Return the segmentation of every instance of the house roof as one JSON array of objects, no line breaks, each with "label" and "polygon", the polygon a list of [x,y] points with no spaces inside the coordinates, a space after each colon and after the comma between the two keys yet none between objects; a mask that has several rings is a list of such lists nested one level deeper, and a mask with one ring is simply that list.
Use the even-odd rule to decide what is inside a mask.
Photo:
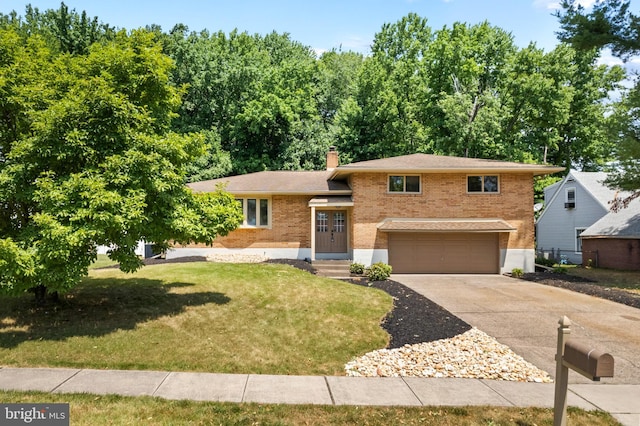
[{"label": "house roof", "polygon": [[603,172],[585,172],[571,171],[566,182],[569,182],[572,177],[582,185],[603,207],[608,208],[608,202],[614,198],[616,191],[609,188],[603,182],[607,177],[607,173]]},{"label": "house roof", "polygon": [[553,191],[548,202],[545,197],[545,208],[537,221],[538,223],[544,217],[548,210],[546,207],[552,204],[556,198],[560,197],[561,201],[564,193],[563,189],[567,187],[571,187],[577,184],[581,186],[587,192],[592,196],[594,200],[602,206],[605,210],[609,210],[609,201],[613,200],[617,193],[623,196],[629,192],[620,192],[611,189],[603,183],[609,174],[602,172],[582,172],[571,170],[564,179],[546,187],[545,192],[551,189]]},{"label": "house roof", "polygon": [[586,238],[640,238],[640,198],[631,202],[628,207],[617,212],[609,212],[591,226],[581,233],[581,237]]},{"label": "house roof", "polygon": [[334,179],[357,172],[376,172],[421,173],[460,172],[483,173],[515,172],[530,173],[537,175],[556,173],[565,169],[548,165],[528,164],[495,160],[456,157],[424,154],[413,154],[403,156],[358,162],[340,166],[335,169],[331,178]]},{"label": "house roof", "polygon": [[509,232],[516,231],[516,228],[501,219],[448,219],[444,218],[440,219],[417,219],[395,218],[389,218],[382,221],[378,226],[378,230],[389,232]]},{"label": "house roof", "polygon": [[345,181],[350,174],[357,172],[409,173],[437,173],[441,172],[472,173],[489,173],[512,172],[532,173],[536,175],[552,173],[564,170],[562,168],[544,165],[526,164],[493,160],[453,157],[423,154],[412,154],[403,156],[352,163],[340,166],[332,170],[320,171],[264,171],[187,184],[190,188],[197,192],[213,192],[219,184],[224,184],[226,190],[236,195],[251,194],[268,194],[351,195],[351,190]]},{"label": "house roof", "polygon": [[337,194],[350,195],[352,190],[343,181],[328,180],[333,171],[264,171],[259,172],[191,183],[187,185],[196,192],[210,192],[215,190],[217,185],[221,184],[226,185],[225,190],[237,195],[248,194],[313,194],[317,195],[328,194]]}]

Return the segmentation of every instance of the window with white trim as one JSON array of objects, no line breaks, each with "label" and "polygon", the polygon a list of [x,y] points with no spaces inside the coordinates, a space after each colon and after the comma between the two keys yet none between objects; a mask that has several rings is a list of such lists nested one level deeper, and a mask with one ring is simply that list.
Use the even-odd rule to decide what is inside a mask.
[{"label": "window with white trim", "polygon": [[580,237],[581,233],[585,231],[587,229],[585,228],[575,228],[575,238],[576,236],[575,249],[576,253],[578,253],[582,252],[582,241]]},{"label": "window with white trim", "polygon": [[467,178],[467,193],[499,193],[499,176],[495,175],[468,175]]},{"label": "window with white trim", "polygon": [[420,175],[388,175],[388,193],[421,193]]},{"label": "window with white trim", "polygon": [[572,187],[568,188],[565,188],[565,208],[575,208],[576,206],[576,188]]},{"label": "window with white trim", "polygon": [[236,198],[236,201],[241,204],[242,208],[243,216],[244,217],[242,227],[270,227],[271,207],[271,200],[267,198],[255,198],[249,197],[247,198]]}]

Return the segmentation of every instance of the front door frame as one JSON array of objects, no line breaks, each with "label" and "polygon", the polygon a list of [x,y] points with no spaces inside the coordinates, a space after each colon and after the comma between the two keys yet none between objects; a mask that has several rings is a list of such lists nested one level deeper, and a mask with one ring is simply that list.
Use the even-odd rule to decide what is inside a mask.
[{"label": "front door frame", "polygon": [[317,260],[316,255],[316,247],[317,243],[316,238],[316,215],[317,211],[330,211],[328,212],[344,211],[345,215],[346,249],[345,253],[323,253],[323,258],[330,259],[349,259],[350,257],[349,251],[351,234],[350,213],[349,206],[320,206],[312,205],[310,211],[311,209],[311,260],[313,261]]}]

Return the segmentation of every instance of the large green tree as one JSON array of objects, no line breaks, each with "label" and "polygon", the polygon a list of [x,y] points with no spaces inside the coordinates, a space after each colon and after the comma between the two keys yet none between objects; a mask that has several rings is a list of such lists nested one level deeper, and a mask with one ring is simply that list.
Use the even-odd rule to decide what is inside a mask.
[{"label": "large green tree", "polygon": [[23,36],[38,34],[45,40],[49,48],[57,52],[86,54],[90,46],[97,41],[112,40],[116,33],[115,28],[99,21],[98,17],[89,17],[85,11],[79,13],[74,9],[70,10],[62,1],[59,8],[41,11],[30,4],[26,4],[24,15],[20,15],[15,10],[6,15],[0,13],[0,26],[9,26],[13,28]]},{"label": "large green tree", "polygon": [[[563,0],[562,9],[557,15],[560,21],[562,30],[558,35],[561,40],[570,43],[578,49],[600,51],[604,48],[610,48],[612,53],[625,61],[640,54],[640,16],[631,12],[629,1],[617,0],[603,0],[596,3],[589,11],[573,0]],[[616,211],[627,206],[634,199],[640,197],[640,79],[636,76],[632,88],[622,94],[622,100],[616,105],[615,112],[611,119],[612,138],[619,141],[616,148],[618,162],[607,181],[610,186],[632,192],[631,196],[616,198],[612,203],[612,210]]]},{"label": "large green tree", "polygon": [[419,152],[531,162],[550,162],[567,167],[597,168],[606,160],[611,149],[605,131],[606,127],[604,99],[623,75],[620,68],[597,67],[594,54],[577,52],[565,44],[547,53],[533,44],[522,49],[516,47],[510,34],[485,22],[475,25],[457,23],[433,32],[425,19],[415,14],[410,14],[393,24],[386,24],[376,36],[372,50],[374,54],[366,59],[357,77],[357,87],[353,96],[342,103],[336,115],[336,141],[345,157],[360,160]]},{"label": "large green tree", "polygon": [[171,80],[186,87],[185,100],[173,129],[180,132],[204,129],[217,133],[221,149],[230,155],[232,169],[227,172],[236,174],[270,169],[301,168],[306,161],[295,147],[308,146],[314,141],[300,142],[300,137],[310,135],[309,128],[316,128],[315,123],[320,120],[315,89],[316,58],[311,49],[291,40],[289,35],[273,33],[262,36],[233,31],[229,34],[208,32],[190,33],[184,25],[177,25],[165,39],[165,51],[177,62]]},{"label": "large green tree", "polygon": [[211,243],[216,236],[226,234],[240,224],[241,214],[232,196],[221,189],[212,194],[193,194],[184,184],[186,166],[205,152],[204,136],[195,133],[183,135],[169,132],[171,121],[180,102],[180,92],[168,82],[172,61],[163,54],[153,34],[143,31],[119,32],[113,41],[90,45],[87,54],[54,53],[40,35],[22,36],[11,27],[0,32],[0,292],[16,294],[35,288],[41,297],[46,291],[64,292],[76,284],[96,258],[96,245],[112,245],[109,256],[118,262],[123,271],[133,271],[142,265],[134,250],[139,240],[145,240],[166,248],[170,241]]}]

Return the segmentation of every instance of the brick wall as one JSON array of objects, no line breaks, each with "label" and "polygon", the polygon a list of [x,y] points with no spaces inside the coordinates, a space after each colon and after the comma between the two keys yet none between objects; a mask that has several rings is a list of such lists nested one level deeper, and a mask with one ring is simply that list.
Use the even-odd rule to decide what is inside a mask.
[{"label": "brick wall", "polygon": [[[212,248],[310,248],[310,232],[311,220],[309,202],[312,196],[283,196],[279,195],[271,198],[272,215],[271,220],[272,228],[239,228],[226,236],[215,238]],[[189,247],[205,247],[205,245],[189,245]]]},{"label": "brick wall", "polygon": [[589,259],[592,259],[593,265],[602,268],[606,268],[626,270],[640,270],[640,239],[591,238],[582,239],[583,266],[589,266]]},{"label": "brick wall", "polygon": [[[500,218],[517,228],[517,232],[500,233],[499,248],[520,249],[534,249],[533,178],[530,174],[500,174],[500,194],[466,194],[466,174],[422,174],[421,179],[422,194],[387,194],[387,175],[383,173],[360,173],[352,176],[350,180],[353,191],[354,207],[348,210],[351,234],[350,248],[361,249],[387,249],[387,233],[377,231],[377,224],[386,218]],[[310,228],[311,222],[309,202],[312,196],[272,196],[272,225],[270,229],[242,228],[215,240],[213,248],[309,248],[311,244]]]},{"label": "brick wall", "polygon": [[353,192],[354,206],[352,213],[354,228],[352,243],[354,249],[377,248],[387,248],[387,233],[377,231],[377,225],[386,218],[500,218],[517,228],[517,232],[503,233],[500,239],[500,248],[521,249],[532,249],[534,245],[533,184],[533,177],[528,174],[500,174],[500,194],[468,194],[466,190],[467,174],[422,174],[421,179],[422,194],[387,194],[387,174],[365,173],[355,175],[351,179]]}]

